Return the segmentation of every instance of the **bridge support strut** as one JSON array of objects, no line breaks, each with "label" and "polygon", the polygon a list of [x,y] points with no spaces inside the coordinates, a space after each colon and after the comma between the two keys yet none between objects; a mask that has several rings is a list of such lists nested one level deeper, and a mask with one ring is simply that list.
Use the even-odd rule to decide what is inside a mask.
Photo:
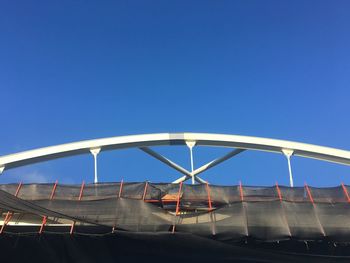
[{"label": "bridge support strut", "polygon": [[193,147],[195,146],[196,142],[194,141],[186,141],[186,144],[190,150],[190,154],[191,168],[192,185],[195,184],[195,175],[193,174],[194,170],[193,153]]},{"label": "bridge support strut", "polygon": [[290,159],[294,152],[293,150],[287,149],[282,149],[282,153],[284,154],[287,159],[288,164],[289,176],[290,186],[293,187],[294,185],[293,176],[292,174],[291,161]]},{"label": "bridge support strut", "polygon": [[95,149],[90,149],[90,151],[94,158],[94,182],[95,184],[98,183],[97,165],[97,155],[100,153],[101,149],[102,148],[93,148]]}]

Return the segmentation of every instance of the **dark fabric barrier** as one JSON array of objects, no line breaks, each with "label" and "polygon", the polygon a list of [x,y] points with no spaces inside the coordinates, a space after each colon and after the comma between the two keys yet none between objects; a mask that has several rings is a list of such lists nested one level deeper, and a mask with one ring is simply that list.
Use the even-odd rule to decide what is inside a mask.
[{"label": "dark fabric barrier", "polygon": [[[41,225],[43,217],[47,216],[47,223],[56,225],[69,226],[74,221],[79,225],[90,225],[103,226],[109,229],[125,230],[135,232],[148,232],[171,231],[193,234],[223,241],[253,239],[257,241],[308,240],[327,240],[331,242],[350,242],[350,204],[346,194],[347,186],[328,188],[297,187],[293,188],[282,186],[260,187],[197,185],[160,184],[141,182],[143,183],[110,183],[79,185],[29,184],[24,185],[19,189],[18,198],[14,196],[18,185],[14,184],[0,185],[0,208],[4,220],[8,211],[14,212],[11,222]],[[11,227],[6,227],[5,231],[10,232]]]},{"label": "dark fabric barrier", "polygon": [[[325,244],[309,244],[309,249],[302,243],[289,242],[287,252],[283,246],[277,243],[271,243],[267,246],[262,244],[252,242],[247,244],[226,244],[218,241],[189,234],[178,233],[174,234],[168,233],[142,233],[120,232],[115,234],[99,236],[92,235],[88,236],[84,235],[54,234],[30,235],[11,235],[5,234],[0,236],[1,258],[2,262],[49,262],[53,263],[64,262],[78,262],[86,263],[101,262],[105,263],[112,262],[165,262],[169,263],[188,262],[246,262],[258,262],[273,263],[282,262],[286,263],[305,262],[311,263],[350,262],[348,247],[341,247],[335,248],[329,247]],[[321,255],[326,252],[331,255]]]}]

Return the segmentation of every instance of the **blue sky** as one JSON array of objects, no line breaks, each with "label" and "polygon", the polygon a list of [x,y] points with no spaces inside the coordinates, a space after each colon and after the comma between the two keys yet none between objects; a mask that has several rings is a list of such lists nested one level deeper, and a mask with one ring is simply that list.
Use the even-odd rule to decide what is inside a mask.
[{"label": "blue sky", "polygon": [[[292,140],[346,149],[350,149],[349,101],[350,97],[350,1],[33,1],[2,1],[0,11],[0,84],[1,104],[0,155],[51,145],[80,140],[121,135],[161,132],[207,132],[248,135]],[[282,155],[258,152],[246,152],[238,157],[204,174],[203,178],[217,184],[235,184],[241,179],[244,184],[257,185],[288,184],[288,173],[286,161]],[[105,152],[99,156],[99,173],[101,181],[118,181],[122,178],[129,181],[171,181],[180,175],[137,150]],[[26,181],[77,183],[94,180],[92,156],[87,155],[48,162],[7,171],[0,178],[0,183]],[[314,186],[332,186],[344,182],[350,184],[350,167],[295,157],[293,161],[295,183],[302,186],[305,181]],[[188,150],[183,147],[161,147],[156,149],[189,169]],[[227,149],[195,148],[195,167],[199,166],[224,153]]]}]

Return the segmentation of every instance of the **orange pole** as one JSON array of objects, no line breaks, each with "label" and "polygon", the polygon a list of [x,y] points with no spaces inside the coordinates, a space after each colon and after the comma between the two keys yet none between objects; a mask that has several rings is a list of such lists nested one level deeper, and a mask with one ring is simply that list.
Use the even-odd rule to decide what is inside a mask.
[{"label": "orange pole", "polygon": [[143,195],[143,199],[142,197],[143,201],[145,201],[145,199],[147,191],[148,186],[148,182],[146,182],[144,191]]},{"label": "orange pole", "polygon": [[120,199],[122,192],[123,184],[123,180],[122,178],[120,185],[120,187],[118,196]]},{"label": "orange pole", "polygon": [[[78,201],[81,201],[83,193],[84,185],[85,187],[85,183],[83,180],[81,187],[79,196]],[[74,220],[71,226],[70,233],[71,234],[73,234],[75,223],[75,222]]]},{"label": "orange pole", "polygon": [[176,214],[177,216],[179,212],[180,198],[182,187],[182,182],[180,182],[179,190],[177,200],[176,210]]},{"label": "orange pole", "polygon": [[50,196],[50,200],[54,199],[53,198],[57,187],[58,181],[56,180],[54,185]]},{"label": "orange pole", "polygon": [[282,201],[282,195],[279,187],[277,181],[276,183],[276,187],[278,195],[280,201]]},{"label": "orange pole", "polygon": [[[120,198],[122,193],[123,184],[123,180],[122,178],[120,185],[118,196],[118,198]],[[116,226],[114,225],[112,228],[112,233],[116,232],[115,231]]]},{"label": "orange pole", "polygon": [[83,180],[81,187],[78,201],[80,201],[82,199],[83,191],[85,184],[85,183]]},{"label": "orange pole", "polygon": [[[182,183],[184,182],[180,182],[178,194],[177,199],[176,211],[175,215],[177,216],[179,214],[180,198],[182,187]],[[175,231],[175,223],[172,228],[172,233],[176,232]]]},{"label": "orange pole", "polygon": [[[43,231],[45,225],[47,221],[47,216],[44,216],[43,219],[39,232],[40,235]],[[57,186],[58,181],[56,180],[51,193],[49,201],[50,200],[52,200],[54,196],[55,191]]]},{"label": "orange pole", "polygon": [[349,203],[350,203],[350,199],[349,194],[343,182],[342,184],[341,184],[345,195]]},{"label": "orange pole", "polygon": [[309,197],[311,202],[314,204],[314,201],[310,190],[307,184],[305,182],[305,186]]},{"label": "orange pole", "polygon": [[210,190],[208,182],[206,182],[206,186],[207,190],[208,198],[209,211],[213,210],[212,209],[212,203],[210,194]]},{"label": "orange pole", "polygon": [[21,188],[22,184],[22,182],[20,182],[17,188],[15,193],[15,197],[17,197]]},{"label": "orange pole", "polygon": [[[8,224],[12,217],[13,213],[9,211],[8,211],[6,215],[4,220],[4,224],[2,226],[0,230],[0,234],[4,232],[3,231],[6,225]],[[14,196],[17,197],[22,186],[22,182],[20,182],[17,188]]]},{"label": "orange pole", "polygon": [[239,181],[239,184],[240,196],[242,203],[244,200],[243,190],[241,181]]}]

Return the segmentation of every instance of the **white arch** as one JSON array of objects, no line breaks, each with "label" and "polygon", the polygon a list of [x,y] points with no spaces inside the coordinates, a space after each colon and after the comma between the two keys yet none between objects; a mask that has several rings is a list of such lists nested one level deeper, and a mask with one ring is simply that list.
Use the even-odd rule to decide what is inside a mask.
[{"label": "white arch", "polygon": [[347,165],[350,165],[350,151],[290,141],[256,137],[235,135],[199,133],[159,133],[155,134],[131,135],[81,141],[53,146],[35,149],[7,155],[0,157],[0,171],[35,163],[70,156],[88,153],[92,150],[99,149],[102,151],[135,147],[143,147],[165,145],[185,145],[187,141],[195,141],[197,146],[213,146],[265,151],[271,152],[282,153],[286,150],[290,150],[294,155]]}]

